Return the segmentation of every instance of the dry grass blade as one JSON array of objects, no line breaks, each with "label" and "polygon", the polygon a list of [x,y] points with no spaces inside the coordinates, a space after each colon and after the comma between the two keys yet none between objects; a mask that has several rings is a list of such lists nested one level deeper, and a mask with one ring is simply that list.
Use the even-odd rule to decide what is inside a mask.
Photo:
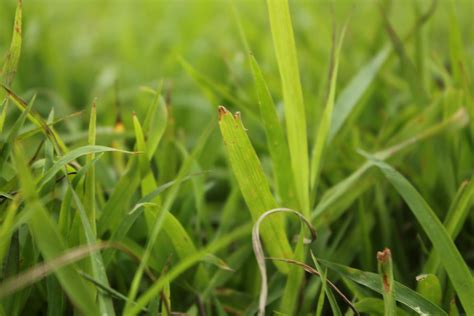
[{"label": "dry grass blade", "polygon": [[264,212],[258,219],[253,227],[252,234],[252,241],[254,253],[257,261],[261,276],[261,285],[259,301],[259,306],[258,315],[265,315],[265,309],[268,293],[267,276],[266,272],[265,257],[260,236],[260,225],[265,218],[270,215],[277,213],[292,213],[296,215],[306,224],[310,231],[311,235],[311,241],[314,241],[316,238],[316,232],[312,225],[302,214],[297,211],[291,209],[285,208],[277,208]]},{"label": "dry grass blade", "polygon": [[105,243],[98,243],[94,245],[80,246],[68,251],[61,255],[51,260],[42,263],[14,277],[3,282],[0,286],[0,298],[7,296],[38,281],[52,273],[60,268],[78,261],[88,256],[92,253],[103,249],[110,248],[112,244],[103,242]]}]

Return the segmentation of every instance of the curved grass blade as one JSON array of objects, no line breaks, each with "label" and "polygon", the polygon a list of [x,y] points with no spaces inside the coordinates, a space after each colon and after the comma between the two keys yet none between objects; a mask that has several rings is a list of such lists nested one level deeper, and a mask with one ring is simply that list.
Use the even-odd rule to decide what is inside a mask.
[{"label": "curved grass blade", "polygon": [[299,206],[304,215],[309,215],[310,208],[309,193],[309,169],[308,154],[307,127],[305,109],[299,71],[296,48],[288,1],[286,0],[267,0],[267,4],[274,46],[281,78],[285,111],[287,134],[296,194],[298,198]]},{"label": "curved grass blade", "polygon": [[260,316],[265,314],[265,309],[267,301],[268,291],[267,276],[265,260],[265,257],[260,236],[260,227],[264,219],[268,216],[277,213],[291,213],[297,215],[301,220],[309,229],[311,233],[311,241],[314,241],[316,238],[316,232],[309,221],[300,213],[294,210],[286,208],[275,208],[264,212],[264,213],[259,216],[254,225],[252,232],[252,243],[254,252],[260,272],[261,280],[258,314]]},{"label": "curved grass blade", "polygon": [[363,155],[370,161],[371,165],[378,167],[399,193],[408,205],[426,234],[431,241],[436,252],[444,254],[440,259],[467,314],[474,314],[474,285],[474,281],[467,265],[442,223],[427,203],[409,181],[401,174],[389,165],[372,156],[365,154]]}]

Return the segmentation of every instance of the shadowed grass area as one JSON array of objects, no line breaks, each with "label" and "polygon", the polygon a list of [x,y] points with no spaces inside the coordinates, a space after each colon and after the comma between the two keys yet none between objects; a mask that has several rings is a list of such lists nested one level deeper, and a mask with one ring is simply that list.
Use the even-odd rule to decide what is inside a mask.
[{"label": "shadowed grass area", "polygon": [[474,248],[474,49],[473,4],[467,0],[336,1],[240,0],[216,1],[100,1],[3,0],[0,7],[0,315],[251,315],[255,314],[302,315],[443,315],[474,314]]}]

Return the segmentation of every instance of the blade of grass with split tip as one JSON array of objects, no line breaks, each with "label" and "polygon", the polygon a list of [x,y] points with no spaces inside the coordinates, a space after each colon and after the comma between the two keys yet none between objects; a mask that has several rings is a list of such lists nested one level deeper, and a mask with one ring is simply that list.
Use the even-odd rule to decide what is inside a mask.
[{"label": "blade of grass with split tip", "polygon": [[305,109],[301,84],[295,43],[288,1],[286,0],[267,0],[267,4],[274,46],[280,74],[283,93],[287,134],[292,168],[296,194],[299,203],[299,207],[305,215],[309,215],[310,206],[309,195],[309,170],[307,133]]},{"label": "blade of grass with split tip", "polygon": [[260,68],[254,56],[250,54],[250,62],[260,107],[260,116],[266,133],[268,148],[272,161],[272,168],[276,184],[276,190],[282,201],[283,205],[288,206],[294,206],[294,193],[293,178],[291,169],[287,167],[291,163],[288,145],[285,136],[284,131],[280,124],[276,108]]},{"label": "blade of grass with split tip", "polygon": [[[26,160],[22,151],[18,146],[14,148],[15,165],[19,175],[22,194],[31,213],[28,224],[34,239],[43,256],[47,260],[51,260],[60,255],[65,251],[66,245],[55,223],[49,216],[47,211],[40,201],[35,188],[35,182],[27,166]],[[74,304],[83,312],[88,315],[98,315],[99,311],[95,305],[95,301],[92,295],[85,286],[82,279],[77,274],[72,265],[55,270],[55,273],[64,289]]]},{"label": "blade of grass with split tip", "polygon": [[319,178],[325,148],[328,141],[328,136],[333,113],[337,79],[339,63],[339,58],[347,26],[347,24],[345,24],[342,29],[338,39],[336,39],[336,32],[334,29],[333,45],[329,73],[329,89],[326,103],[322,117],[320,121],[315,143],[312,151],[311,158],[310,173],[311,171],[310,182],[310,190],[314,199]]},{"label": "blade of grass with split tip", "polygon": [[416,218],[433,245],[435,251],[444,255],[440,257],[440,262],[444,267],[461,302],[467,314],[474,314],[474,302],[471,297],[474,297],[474,281],[470,271],[467,265],[456,246],[443,225],[439,219],[427,203],[409,181],[401,174],[389,165],[374,157],[364,154],[365,157],[370,160],[371,165],[375,166],[380,169],[385,176],[403,198]]},{"label": "blade of grass with split tip", "polygon": [[[245,201],[251,213],[254,223],[267,210],[276,208],[277,205],[273,197],[256,153],[248,137],[239,115],[234,116],[223,107],[219,107],[219,125],[228,157],[233,173],[236,178]],[[263,224],[262,231],[263,240],[271,256],[288,258],[292,258],[292,251],[287,238],[283,218],[279,217],[272,217],[269,221]],[[283,265],[277,265],[281,272],[288,273],[288,268]]]},{"label": "blade of grass with split tip", "polygon": [[[413,290],[395,281],[394,284],[394,296],[395,300],[410,308],[412,310],[418,313],[424,313],[428,315],[448,315],[445,311],[438,306],[432,303]],[[377,292],[381,294],[383,293],[383,285],[379,275],[375,273],[367,272],[346,266],[320,259],[320,263],[342,276]]]},{"label": "blade of grass with split tip", "polygon": [[[1,69],[0,78],[1,83],[7,86],[11,86],[17,71],[19,61],[21,52],[22,40],[22,0],[18,0],[17,8],[16,10],[12,38],[8,52],[5,60]],[[2,132],[6,117],[7,116],[8,102],[5,91],[0,89],[0,132]]]},{"label": "blade of grass with split tip", "polygon": [[383,286],[384,310],[384,315],[391,316],[396,316],[396,304],[393,295],[394,280],[393,275],[392,258],[390,249],[386,248],[382,251],[377,252],[378,269],[381,279]]},{"label": "blade of grass with split tip", "polygon": [[183,259],[176,265],[165,275],[159,278],[137,301],[136,305],[132,306],[128,315],[135,315],[153,299],[156,297],[166,283],[170,283],[185,271],[200,261],[209,253],[215,253],[221,249],[238,240],[248,236],[251,230],[251,225],[243,225],[227,234],[218,240],[212,242],[202,249],[190,256]]},{"label": "blade of grass with split tip", "polygon": [[[443,224],[451,238],[455,240],[460,232],[469,214],[474,198],[474,177],[469,180],[462,183],[449,209]],[[439,256],[434,249],[430,253],[422,271],[426,273],[434,273],[439,269],[440,261]]]},{"label": "blade of grass with split tip", "polygon": [[374,80],[377,74],[385,62],[392,51],[390,47],[385,47],[359,70],[339,95],[334,106],[333,113],[331,117],[331,122],[326,142],[331,143],[333,139],[337,134],[350,114],[369,87]]}]

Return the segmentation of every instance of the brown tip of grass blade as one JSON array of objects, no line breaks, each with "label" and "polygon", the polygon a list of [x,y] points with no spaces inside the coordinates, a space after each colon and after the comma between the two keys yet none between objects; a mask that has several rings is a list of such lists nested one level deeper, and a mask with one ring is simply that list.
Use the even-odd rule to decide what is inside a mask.
[{"label": "brown tip of grass blade", "polygon": [[391,257],[391,253],[390,249],[386,248],[382,251],[377,252],[377,260],[381,263],[385,263],[389,261]]},{"label": "brown tip of grass blade", "polygon": [[219,107],[218,105],[218,118],[220,122],[221,120],[222,119],[224,115],[228,114],[229,112],[224,106],[220,105]]}]

